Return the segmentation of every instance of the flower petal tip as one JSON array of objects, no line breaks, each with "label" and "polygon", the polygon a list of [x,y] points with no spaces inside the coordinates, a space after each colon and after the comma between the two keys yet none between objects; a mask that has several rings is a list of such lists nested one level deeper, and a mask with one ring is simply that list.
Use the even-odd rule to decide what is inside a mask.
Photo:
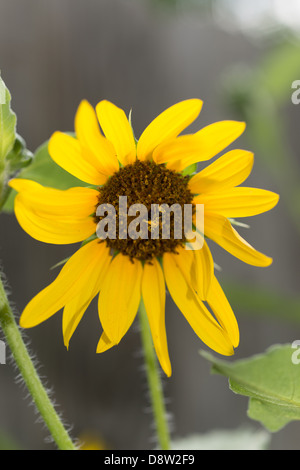
[{"label": "flower petal tip", "polygon": [[269,257],[268,258],[266,261],[266,264],[263,266],[261,267],[268,267],[272,265],[273,263],[273,258]]},{"label": "flower petal tip", "polygon": [[82,99],[79,104],[75,115],[75,129],[76,127],[76,122],[78,119],[80,115],[80,114],[85,108],[88,109],[92,108],[93,109],[92,105],[90,104],[88,100],[84,99]]},{"label": "flower petal tip", "polygon": [[230,357],[228,356],[234,356],[235,352],[235,349],[232,344],[231,348],[230,346],[227,351],[223,352],[223,354],[222,355]]},{"label": "flower petal tip", "polygon": [[19,320],[19,326],[24,329],[25,329],[29,328],[33,326],[28,320],[27,322],[23,315],[22,314]]},{"label": "flower petal tip", "polygon": [[17,191],[18,191],[18,179],[16,178],[14,178],[8,181],[8,186]]},{"label": "flower petal tip", "polygon": [[247,126],[246,122],[244,121],[236,121],[236,124],[241,127],[240,128],[241,133],[243,133],[245,130]]},{"label": "flower petal tip", "polygon": [[196,109],[199,114],[203,106],[203,102],[202,100],[197,98],[192,98],[194,99],[186,100],[195,106],[195,111]]},{"label": "flower petal tip", "polygon": [[117,108],[117,106],[113,103],[108,100],[104,99],[97,103],[95,107],[97,113],[101,113],[100,114],[107,109],[107,107]]},{"label": "flower petal tip", "polygon": [[96,353],[98,354],[102,353],[106,351],[112,347],[116,345],[116,343],[110,340],[107,335],[103,332],[101,336],[96,349]]},{"label": "flower petal tip", "polygon": [[78,107],[84,106],[88,105],[90,107],[91,105],[87,99],[82,99],[80,102]]},{"label": "flower petal tip", "polygon": [[274,193],[274,207],[277,205],[280,199],[280,195],[276,193]]}]

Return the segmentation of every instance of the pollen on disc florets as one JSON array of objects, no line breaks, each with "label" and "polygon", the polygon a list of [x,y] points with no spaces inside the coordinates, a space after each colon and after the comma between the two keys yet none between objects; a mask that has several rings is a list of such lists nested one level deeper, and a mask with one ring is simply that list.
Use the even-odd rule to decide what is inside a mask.
[{"label": "pollen on disc florets", "polygon": [[[117,236],[115,239],[107,238],[105,240],[108,246],[112,249],[130,257],[141,260],[148,261],[155,257],[160,257],[166,252],[176,252],[176,248],[186,242],[183,229],[181,239],[174,238],[174,214],[170,212],[170,237],[166,239],[161,238],[162,228],[162,218],[159,219],[159,239],[151,239],[151,204],[159,205],[166,204],[170,207],[174,204],[180,205],[183,213],[185,204],[192,204],[192,195],[188,187],[189,177],[168,169],[163,165],[159,165],[151,161],[141,161],[137,160],[132,164],[126,165],[113,174],[105,184],[99,188],[98,204],[96,208],[103,204],[110,204],[115,208],[116,216],[116,233],[119,234],[119,196],[127,196],[127,206],[129,207],[134,204],[143,204],[147,209],[149,216],[149,235],[148,239],[139,238],[135,239],[128,238],[122,240]],[[94,217],[96,224],[103,218],[96,215]],[[128,226],[134,218],[129,216],[127,222]]]}]

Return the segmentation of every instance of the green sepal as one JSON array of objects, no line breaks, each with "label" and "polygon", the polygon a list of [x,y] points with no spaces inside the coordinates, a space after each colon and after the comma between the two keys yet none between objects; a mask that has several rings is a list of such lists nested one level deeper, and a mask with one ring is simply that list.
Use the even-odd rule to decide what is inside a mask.
[{"label": "green sepal", "polygon": [[28,167],[32,163],[33,159],[33,153],[26,148],[26,142],[22,137],[17,134],[16,137],[13,148],[8,154],[6,158],[8,165],[8,170],[10,175],[22,169]]}]

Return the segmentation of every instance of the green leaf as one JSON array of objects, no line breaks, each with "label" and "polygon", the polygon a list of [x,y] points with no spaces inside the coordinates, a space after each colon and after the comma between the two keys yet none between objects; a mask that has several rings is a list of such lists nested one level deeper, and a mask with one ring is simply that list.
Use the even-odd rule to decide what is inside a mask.
[{"label": "green leaf", "polygon": [[[18,178],[21,178],[33,180],[45,186],[64,190],[71,187],[86,186],[86,184],[70,174],[57,165],[51,158],[48,152],[48,140],[38,148],[34,154],[33,161],[30,165],[19,172]],[[13,189],[3,209],[6,212],[12,212],[14,199],[16,193]]]},{"label": "green leaf", "polygon": [[1,169],[1,162],[4,167],[4,160],[7,155],[12,149],[15,141],[16,133],[16,114],[12,111],[10,106],[11,96],[3,81],[0,76],[0,171]]},{"label": "green leaf", "polygon": [[261,422],[269,431],[274,432],[278,431],[290,422],[296,420],[300,420],[300,368],[298,356],[298,350],[293,348],[291,344],[284,345],[275,345],[270,348],[263,354],[254,356],[250,358],[233,362],[224,361],[214,358],[210,353],[204,352],[200,354],[212,363],[212,373],[220,374],[228,377],[230,389],[237,394],[249,397],[249,401],[248,416],[252,419]]}]

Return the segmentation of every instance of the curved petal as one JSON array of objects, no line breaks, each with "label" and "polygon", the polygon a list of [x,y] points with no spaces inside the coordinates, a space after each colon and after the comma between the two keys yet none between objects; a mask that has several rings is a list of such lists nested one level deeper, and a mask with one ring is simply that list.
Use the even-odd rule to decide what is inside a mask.
[{"label": "curved petal", "polygon": [[232,150],[223,155],[214,162],[192,177],[189,182],[189,189],[194,194],[201,194],[228,189],[239,185],[245,181],[252,171],[254,160],[254,154],[244,150]]},{"label": "curved petal", "polygon": [[[209,152],[205,152],[203,146],[203,141],[195,134],[191,135],[186,135],[177,137],[164,143],[160,145],[154,150],[153,155],[153,159],[157,164],[168,163],[168,168],[172,166],[172,161],[179,165],[178,161],[184,162],[187,157],[191,159],[194,158],[195,162],[205,161],[212,158],[212,156]],[[183,167],[184,163],[182,163],[179,172],[187,166]],[[176,165],[176,170],[178,168]]]},{"label": "curved petal", "polygon": [[183,246],[179,246],[176,250],[176,264],[183,273],[185,278],[190,286],[197,292],[198,286],[198,276],[199,274],[197,264],[195,259],[195,255],[196,251],[187,249]]},{"label": "curved petal", "polygon": [[77,217],[57,216],[36,210],[27,204],[21,192],[15,197],[14,206],[15,214],[18,221],[23,230],[36,240],[46,243],[55,244],[70,244],[82,241],[90,237],[96,230],[96,226],[92,217]]},{"label": "curved petal", "polygon": [[90,251],[95,250],[95,260],[89,268],[88,275],[85,275],[85,283],[78,294],[69,300],[64,307],[63,316],[63,330],[64,344],[68,349],[70,340],[75,330],[83,315],[93,299],[99,292],[103,283],[103,281],[111,261],[111,257],[108,249],[105,245],[105,243],[95,243],[95,248],[90,246]]},{"label": "curved petal", "polygon": [[9,182],[9,186],[16,190],[21,196],[25,205],[33,211],[38,211],[47,215],[59,218],[59,216],[77,218],[87,217],[94,213],[98,200],[99,191],[90,188],[78,187],[65,190],[61,190],[45,187],[34,181],[30,180],[15,178]]},{"label": "curved petal", "polygon": [[[71,338],[83,316],[88,307],[93,300],[92,296],[84,305],[81,301],[81,296],[77,296],[70,300],[65,306],[63,312],[63,323],[62,328],[63,332],[64,344],[68,350],[69,348],[69,343]],[[96,293],[93,297],[95,297]]]},{"label": "curved petal", "polygon": [[162,368],[168,377],[171,376],[171,365],[169,357],[165,324],[165,283],[163,273],[160,265],[156,258],[150,263],[145,263],[143,271],[142,284],[142,295],[144,304],[147,314],[151,332],[156,353]]},{"label": "curved petal", "polygon": [[89,160],[89,153],[83,151],[79,141],[71,136],[58,131],[51,136],[49,141],[48,148],[49,153],[54,162],[71,174],[81,180],[89,184],[96,185],[101,185],[105,183],[107,179],[107,176],[100,173],[93,165]]},{"label": "curved petal", "polygon": [[209,305],[213,311],[218,321],[222,327],[226,330],[234,348],[236,348],[239,344],[239,330],[237,321],[230,305],[218,281],[214,275],[212,282],[209,294],[207,301]]},{"label": "curved petal", "polygon": [[200,99],[190,99],[178,103],[168,108],[158,116],[149,124],[140,137],[137,147],[137,156],[139,160],[146,160],[150,158],[154,149],[160,144],[167,140],[175,138],[197,118],[201,110],[203,103]]},{"label": "curved petal", "polygon": [[167,287],[175,303],[191,326],[194,331],[205,344],[217,352],[224,355],[233,355],[233,347],[226,331],[222,329],[220,325],[216,322],[206,307],[201,301],[194,290],[189,283],[179,265],[177,255],[169,253],[165,253],[163,257],[163,266]]},{"label": "curved petal", "polygon": [[119,108],[109,101],[103,100],[97,104],[96,109],[97,116],[101,127],[107,139],[113,144],[118,160],[124,165],[132,163],[136,160],[136,145],[131,126],[123,110]]},{"label": "curved petal", "polygon": [[202,249],[194,251],[195,260],[197,272],[197,292],[201,300],[206,300],[209,294],[214,274],[214,263],[212,255],[205,240]]},{"label": "curved petal", "polygon": [[[220,121],[207,126],[191,136],[185,136],[192,140],[193,138],[193,143],[184,155],[184,146],[181,146],[183,151],[180,159],[176,158],[179,156],[178,152],[172,153],[172,147],[168,149],[168,145],[166,145],[163,153],[165,154],[160,156],[161,161],[166,161],[169,169],[180,171],[193,164],[201,161],[205,161],[215,156],[227,147],[239,137],[244,131],[246,126],[244,122],[232,121]],[[174,142],[171,146],[176,147],[176,142]]]},{"label": "curved petal", "polygon": [[84,100],[79,105],[75,118],[75,131],[78,139],[83,148],[90,150],[90,161],[98,172],[108,176],[119,170],[119,165],[113,145],[101,134],[96,114],[94,109],[88,101]]},{"label": "curved petal", "polygon": [[29,328],[37,325],[46,320],[65,306],[68,302],[72,302],[74,298],[78,298],[79,294],[88,297],[88,300],[92,300],[92,296],[94,296],[95,290],[90,289],[90,283],[96,278],[105,276],[105,269],[110,259],[109,251],[104,243],[99,243],[99,240],[94,240],[80,248],[66,263],[55,280],[32,299],[25,308],[20,319],[20,327]]},{"label": "curved petal", "polygon": [[221,215],[210,213],[205,213],[205,235],[209,238],[214,241],[227,251],[244,262],[251,265],[262,267],[269,266],[272,262],[273,259],[257,251],[245,240],[237,232],[231,225],[228,219]]},{"label": "curved petal", "polygon": [[206,300],[209,292],[211,283],[214,275],[214,264],[212,255],[205,240],[204,241],[201,249],[193,250],[187,249],[184,247],[177,248],[176,262],[178,266],[184,274],[189,284],[197,293],[201,300]]},{"label": "curved petal", "polygon": [[130,327],[136,315],[139,306],[141,295],[142,263],[136,260],[131,261],[129,257],[119,253],[112,261],[105,278],[99,297],[99,315],[103,330],[113,344],[118,344],[127,331]]},{"label": "curved petal", "polygon": [[202,194],[195,197],[193,202],[196,204],[204,204],[205,211],[218,214],[230,218],[248,217],[260,214],[272,209],[278,202],[279,196],[275,193],[267,190],[244,187],[237,187],[215,193]]}]

